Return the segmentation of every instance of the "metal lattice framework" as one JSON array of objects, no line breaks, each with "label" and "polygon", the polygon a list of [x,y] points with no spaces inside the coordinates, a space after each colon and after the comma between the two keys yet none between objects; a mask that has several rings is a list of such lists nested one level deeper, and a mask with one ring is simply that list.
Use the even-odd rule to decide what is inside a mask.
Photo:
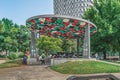
[{"label": "metal lattice framework", "polygon": [[[40,16],[36,16],[29,18],[26,22],[26,26],[27,24],[28,28],[29,26],[32,32],[37,31],[41,33],[39,34],[44,34],[50,36],[58,37],[63,38],[74,38],[72,39],[83,37],[84,35],[84,47],[86,46],[85,50],[87,51],[85,52],[84,51],[84,55],[86,53],[86,56],[87,56],[89,52],[90,54],[90,49],[88,49],[88,47],[90,48],[90,35],[91,35],[97,32],[97,27],[92,23],[86,20],[79,18],[69,16],[53,15],[38,15]],[[34,36],[36,35],[31,35]],[[33,43],[32,45],[34,45]],[[88,50],[86,50],[87,48]],[[33,41],[34,43],[34,40]]]}]

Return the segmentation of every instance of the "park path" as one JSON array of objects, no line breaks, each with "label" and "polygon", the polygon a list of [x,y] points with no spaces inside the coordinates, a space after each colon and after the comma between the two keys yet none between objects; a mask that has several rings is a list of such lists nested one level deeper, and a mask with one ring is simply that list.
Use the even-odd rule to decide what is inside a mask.
[{"label": "park path", "polygon": [[61,74],[51,70],[49,67],[45,66],[41,66],[37,65],[38,66],[25,66],[12,68],[0,69],[0,80],[66,80],[67,79],[69,75]]},{"label": "park path", "polygon": [[[0,69],[0,80],[65,80],[69,77],[73,75],[71,74],[61,74],[57,72],[53,71],[47,66],[46,65],[42,66],[38,65],[33,65],[35,66],[23,66],[19,67],[9,68]],[[107,73],[102,73],[100,74],[88,74],[78,75],[81,76],[92,76],[95,75],[93,76],[98,75],[103,75]],[[120,73],[112,73],[114,76],[115,74],[115,76],[120,78]]]},{"label": "park path", "polygon": [[0,64],[5,63],[7,61],[5,60],[0,60]]}]

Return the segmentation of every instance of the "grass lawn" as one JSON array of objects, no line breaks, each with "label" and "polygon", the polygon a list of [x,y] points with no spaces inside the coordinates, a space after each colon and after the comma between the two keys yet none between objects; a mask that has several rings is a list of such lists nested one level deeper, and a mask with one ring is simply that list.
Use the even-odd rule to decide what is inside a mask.
[{"label": "grass lawn", "polygon": [[58,72],[65,74],[86,74],[101,73],[111,73],[120,72],[120,66],[118,66],[114,65],[101,62],[93,61],[77,61],[73,62],[68,62],[61,64],[53,66],[51,66],[51,70],[52,69]]},{"label": "grass lawn", "polygon": [[13,67],[17,67],[21,65],[20,63],[20,59],[16,59],[18,60],[11,60],[6,62],[2,64],[0,64],[0,68],[8,68]]}]

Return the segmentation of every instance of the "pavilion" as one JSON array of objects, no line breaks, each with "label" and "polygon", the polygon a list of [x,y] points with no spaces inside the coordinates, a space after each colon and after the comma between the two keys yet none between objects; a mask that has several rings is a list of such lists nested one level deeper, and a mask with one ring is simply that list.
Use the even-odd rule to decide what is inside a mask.
[{"label": "pavilion", "polygon": [[91,35],[97,32],[97,28],[96,25],[91,22],[80,18],[68,16],[54,15],[37,15],[39,16],[35,16],[30,18],[26,20],[26,25],[30,28],[31,32],[31,48],[30,50],[31,54],[36,53],[37,49],[36,51],[36,45],[35,38],[39,38],[40,36],[40,35],[44,34],[48,36],[52,36],[60,38],[71,39],[77,39],[78,44],[76,45],[79,46],[79,39],[82,37],[84,37],[83,52],[83,57],[88,58],[90,58],[90,35]]}]

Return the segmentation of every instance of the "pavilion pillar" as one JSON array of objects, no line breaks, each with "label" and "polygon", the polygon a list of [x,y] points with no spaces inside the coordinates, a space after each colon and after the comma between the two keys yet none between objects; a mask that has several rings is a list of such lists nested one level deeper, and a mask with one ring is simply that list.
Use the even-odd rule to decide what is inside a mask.
[{"label": "pavilion pillar", "polygon": [[80,51],[80,38],[77,38],[77,57],[79,57]]},{"label": "pavilion pillar", "polygon": [[35,57],[36,53],[36,40],[35,42],[36,35],[36,31],[31,31],[31,42],[30,49],[30,53],[32,58]]},{"label": "pavilion pillar", "polygon": [[87,27],[86,25],[85,32],[84,43],[83,47],[84,45],[83,50],[83,57],[91,59],[89,58],[91,58],[90,55],[90,25],[89,23]]}]

